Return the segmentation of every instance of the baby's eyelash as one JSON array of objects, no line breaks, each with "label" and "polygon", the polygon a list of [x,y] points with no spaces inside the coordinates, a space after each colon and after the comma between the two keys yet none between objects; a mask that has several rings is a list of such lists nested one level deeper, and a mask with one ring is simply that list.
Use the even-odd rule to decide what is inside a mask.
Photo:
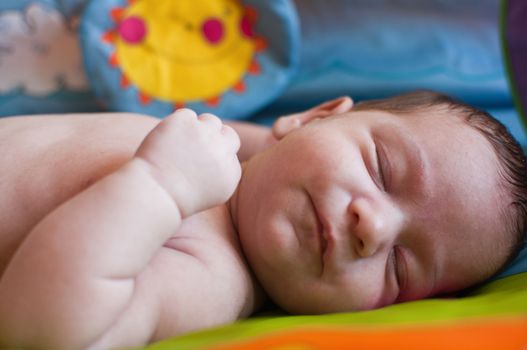
[{"label": "baby's eyelash", "polygon": [[393,266],[393,269],[395,276],[396,281],[399,288],[400,290],[401,284],[400,277],[398,271],[398,264],[397,259],[395,246],[392,250],[391,255],[390,262]]},{"label": "baby's eyelash", "polygon": [[386,189],[386,185],[382,162],[381,160],[382,154],[381,156],[379,149],[380,147],[377,143],[375,146],[376,159],[377,163],[377,174],[380,187],[384,190]]}]

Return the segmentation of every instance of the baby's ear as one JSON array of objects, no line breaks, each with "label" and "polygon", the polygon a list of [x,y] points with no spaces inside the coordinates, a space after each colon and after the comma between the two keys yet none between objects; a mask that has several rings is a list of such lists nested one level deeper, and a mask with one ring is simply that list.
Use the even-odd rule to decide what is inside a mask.
[{"label": "baby's ear", "polygon": [[330,116],[347,112],[353,108],[353,102],[351,98],[347,96],[343,96],[333,100],[328,101],[302,112],[280,117],[274,124],[272,129],[274,137],[279,140],[294,130],[307,124],[312,120],[324,118]]}]

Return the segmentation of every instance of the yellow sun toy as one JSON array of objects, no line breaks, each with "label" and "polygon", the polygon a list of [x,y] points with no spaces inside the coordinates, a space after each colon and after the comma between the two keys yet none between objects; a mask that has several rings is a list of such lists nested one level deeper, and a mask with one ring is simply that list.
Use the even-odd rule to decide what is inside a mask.
[{"label": "yellow sun toy", "polygon": [[[275,1],[274,7],[267,1],[217,0],[139,0],[99,1],[93,0],[85,13],[81,26],[85,59],[90,80],[96,92],[115,109],[139,111],[162,116],[167,114],[167,105],[172,109],[187,106],[199,110],[221,108],[223,104],[241,103],[245,99],[235,100],[246,95],[249,85],[255,85],[257,90],[268,89],[272,78],[276,78],[274,92],[284,86],[284,77],[289,76],[296,62],[296,39],[292,32],[297,32],[296,24],[284,15],[284,7],[294,12],[289,1]],[[285,28],[284,38],[277,38],[281,33],[272,27]],[[271,41],[258,30],[266,31],[268,25]],[[271,48],[275,39],[282,40],[276,44],[278,50]],[[261,19],[261,13],[266,13],[267,19]]]}]

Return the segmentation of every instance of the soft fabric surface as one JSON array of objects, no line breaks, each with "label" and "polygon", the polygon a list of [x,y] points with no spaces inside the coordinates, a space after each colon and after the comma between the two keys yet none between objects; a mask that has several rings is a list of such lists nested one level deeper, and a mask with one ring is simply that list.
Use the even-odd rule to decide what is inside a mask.
[{"label": "soft fabric surface", "polygon": [[488,284],[460,298],[450,299],[430,299],[395,305],[377,310],[362,312],[315,316],[286,316],[264,317],[242,321],[230,326],[196,333],[181,337],[162,341],[146,348],[150,350],[181,349],[278,349],[286,348],[303,349],[337,349],[341,348],[378,349],[382,348],[399,349],[525,349],[527,344],[527,272],[508,277]]},{"label": "soft fabric surface", "polygon": [[293,112],[338,95],[348,95],[357,100],[376,98],[424,88],[443,92],[490,111],[510,128],[515,137],[526,146],[527,138],[513,106],[502,58],[499,30],[499,0],[429,0],[425,1],[415,0],[331,0],[331,6],[324,0],[296,0],[295,4],[301,25],[300,63],[298,71],[287,90],[274,102],[258,115],[258,120],[271,120],[282,113]]},{"label": "soft fabric surface", "polygon": [[524,244],[524,246],[522,250],[515,260],[510,263],[506,269],[497,276],[494,278],[497,279],[524,272],[527,272],[527,244]]},{"label": "soft fabric surface", "polygon": [[320,98],[346,92],[358,98],[372,98],[418,88],[428,88],[438,90],[464,99],[469,103],[488,106],[510,103],[505,73],[501,58],[499,31],[499,0],[474,1],[438,0],[421,1],[417,0],[392,1],[388,0],[334,0],[329,7],[327,2],[319,0],[295,0],[302,31],[301,59],[299,70],[291,88],[286,94],[291,98]]}]

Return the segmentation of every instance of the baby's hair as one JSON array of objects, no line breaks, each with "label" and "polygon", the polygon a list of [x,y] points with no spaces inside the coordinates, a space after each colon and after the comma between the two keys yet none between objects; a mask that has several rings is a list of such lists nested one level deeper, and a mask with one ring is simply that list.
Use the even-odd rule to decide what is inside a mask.
[{"label": "baby's hair", "polygon": [[527,239],[527,161],[521,147],[503,124],[486,112],[478,109],[445,95],[431,91],[416,91],[384,99],[364,101],[353,107],[353,111],[368,110],[376,110],[383,111],[398,115],[420,112],[428,108],[438,108],[445,109],[461,119],[468,125],[478,131],[489,142],[498,158],[499,165],[499,174],[511,196],[511,200],[504,213],[506,220],[507,230],[512,235],[512,239],[505,262],[494,274],[500,273],[520,252]]}]

